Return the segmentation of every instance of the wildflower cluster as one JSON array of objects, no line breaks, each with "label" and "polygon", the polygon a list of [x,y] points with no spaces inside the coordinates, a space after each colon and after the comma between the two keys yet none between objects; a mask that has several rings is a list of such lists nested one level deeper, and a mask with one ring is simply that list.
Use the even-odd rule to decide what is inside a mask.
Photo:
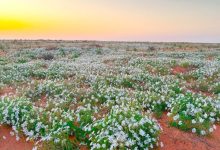
[{"label": "wildflower cluster", "polygon": [[5,98],[0,101],[0,109],[3,113],[0,116],[0,120],[1,124],[11,125],[14,133],[19,141],[19,136],[22,132],[26,137],[27,135],[27,140],[36,140],[39,142],[51,142],[59,147],[60,145],[64,145],[72,147],[74,143],[69,140],[69,135],[77,135],[78,139],[84,139],[84,134],[83,130],[78,127],[74,125],[74,115],[73,117],[74,112],[70,110],[65,110],[59,107],[53,107],[49,106],[45,109],[36,107],[33,106],[31,102],[24,98],[12,99]]},{"label": "wildflower cluster", "polygon": [[128,109],[124,108],[114,108],[108,116],[100,120],[98,120],[90,125],[85,127],[85,130],[89,132],[89,136],[90,144],[91,149],[127,149],[146,149],[151,148],[153,149],[158,140],[158,136],[160,132],[160,127],[155,120],[151,118],[146,115],[143,115],[137,112],[134,112]]},{"label": "wildflower cluster", "polygon": [[43,82],[39,82],[37,81],[30,84],[29,83],[28,91],[24,91],[25,94],[24,95],[29,98],[33,101],[35,101],[39,99],[43,96],[46,96],[48,98],[53,98],[68,99],[73,101],[74,99],[74,95],[68,88],[68,84],[62,83],[64,82],[59,83],[58,81],[56,82],[49,80],[47,80]]},{"label": "wildflower cluster", "polygon": [[202,96],[198,95],[194,95],[191,93],[186,93],[185,95],[181,94],[177,97],[174,99],[170,99],[171,103],[167,106],[169,106],[171,111],[167,114],[171,117],[172,117],[171,121],[171,125],[179,128],[183,130],[190,130],[194,133],[199,133],[197,134],[205,135],[213,132],[216,128],[214,124],[215,122],[219,122],[220,120],[219,116],[220,112],[219,105],[220,105],[220,101],[214,100],[210,98],[209,97],[205,98]]}]

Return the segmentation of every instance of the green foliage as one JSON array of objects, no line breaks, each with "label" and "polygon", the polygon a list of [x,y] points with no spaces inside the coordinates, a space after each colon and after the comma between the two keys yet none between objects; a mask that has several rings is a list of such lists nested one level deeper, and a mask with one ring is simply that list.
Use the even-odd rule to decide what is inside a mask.
[{"label": "green foliage", "polygon": [[97,55],[100,55],[104,52],[103,51],[101,48],[97,48],[96,47],[95,52]]},{"label": "green foliage", "polygon": [[190,67],[190,63],[188,62],[184,62],[180,64],[180,66],[186,68]]},{"label": "green foliage", "polygon": [[40,83],[36,82],[30,85],[29,90],[25,92],[25,96],[29,98],[31,98],[32,101],[35,101],[39,99],[43,96],[51,97],[54,98],[56,97],[69,99],[73,99],[74,94],[70,91],[68,90],[67,85],[63,84],[56,83],[50,80],[45,81],[47,82]]},{"label": "green foliage", "polygon": [[28,62],[28,60],[24,58],[19,58],[17,61],[17,63],[23,64],[27,62]]},{"label": "green foliage", "polygon": [[66,53],[64,48],[60,48],[59,50],[59,54],[63,57],[66,56]]},{"label": "green foliage", "polygon": [[219,94],[220,92],[220,84],[219,83],[215,85],[212,90],[214,94]]},{"label": "green foliage", "polygon": [[72,59],[76,59],[76,58],[80,57],[81,54],[78,52],[74,51],[73,53],[72,51],[72,56],[71,57]]},{"label": "green foliage", "polygon": [[7,58],[3,57],[0,56],[0,65],[6,65],[9,61]]},{"label": "green foliage", "polygon": [[92,123],[93,121],[93,117],[92,119],[93,113],[94,112],[90,109],[86,108],[79,108],[81,109],[77,110],[76,114],[77,118],[77,121],[80,125],[81,126],[83,127],[87,125]]},{"label": "green foliage", "polygon": [[5,48],[5,47],[1,42],[0,44],[0,50],[4,50]]},{"label": "green foliage", "polygon": [[219,120],[219,111],[218,106],[215,105],[210,99],[202,97],[195,95],[190,94],[192,93],[188,93],[185,95],[179,95],[176,99],[171,102],[171,111],[168,115],[172,118],[171,125],[179,128],[185,131],[189,131],[190,130],[194,133],[199,133],[197,134],[205,135],[210,133],[214,131],[215,127],[213,125],[215,121]]},{"label": "green foliage", "polygon": [[159,133],[160,133],[160,128],[157,124],[156,121],[148,117],[124,108],[120,108],[116,109],[115,107],[115,109],[111,111],[110,115],[104,118],[93,123],[92,125],[85,128],[89,133],[89,136],[91,141],[89,144],[91,147],[91,149],[103,150],[106,149],[148,149],[152,148],[156,145]]}]

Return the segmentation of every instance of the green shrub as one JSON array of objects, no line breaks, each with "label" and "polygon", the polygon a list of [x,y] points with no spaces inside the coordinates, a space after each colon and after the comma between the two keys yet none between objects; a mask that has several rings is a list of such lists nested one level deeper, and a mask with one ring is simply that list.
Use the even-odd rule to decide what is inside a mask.
[{"label": "green shrub", "polygon": [[215,85],[212,90],[214,94],[219,94],[220,92],[220,84],[219,83]]},{"label": "green shrub", "polygon": [[54,55],[51,53],[46,53],[42,54],[41,58],[45,60],[50,60],[54,59]]},{"label": "green shrub", "polygon": [[5,46],[4,45],[0,43],[0,50],[4,50],[5,48]]},{"label": "green shrub", "polygon": [[3,57],[0,56],[0,65],[4,65],[8,63],[9,61],[7,58]]},{"label": "green shrub", "polygon": [[85,130],[89,132],[89,139],[90,141],[89,146],[93,149],[97,150],[112,149],[153,149],[158,141],[158,137],[160,132],[160,128],[156,121],[151,118],[147,116],[144,116],[137,112],[134,112],[125,108],[120,108],[116,109],[115,107],[115,109],[111,111],[110,115],[102,119],[95,122],[91,125],[87,127],[85,127]]},{"label": "green shrub", "polygon": [[17,63],[21,63],[22,64],[28,62],[28,60],[24,58],[19,58],[17,61]]},{"label": "green shrub", "polygon": [[81,54],[79,52],[75,52],[75,50],[72,54],[71,58],[74,59],[75,59],[79,57],[80,57]]},{"label": "green shrub", "polygon": [[88,108],[81,107],[76,111],[77,121],[80,125],[81,126],[83,127],[87,125],[92,123],[93,121],[92,115],[93,117],[92,113],[93,115],[93,110]]},{"label": "green shrub", "polygon": [[186,68],[190,67],[191,64],[188,62],[183,62],[179,65],[182,67]]},{"label": "green shrub", "polygon": [[95,51],[97,55],[101,55],[103,52],[101,48],[97,48],[96,50],[95,48]]},{"label": "green shrub", "polygon": [[218,120],[219,120],[219,113],[220,111],[216,104],[211,100],[209,98],[205,98],[201,96],[195,95],[190,94],[192,93],[188,93],[185,95],[180,94],[176,99],[171,102],[171,111],[168,115],[173,118],[172,119],[170,123],[171,125],[181,129],[182,130],[186,131],[190,131],[194,133],[197,133],[201,135],[205,135],[211,133],[216,128],[212,125]]},{"label": "green shrub", "polygon": [[64,48],[60,48],[59,50],[59,54],[63,57],[66,56],[66,53]]}]

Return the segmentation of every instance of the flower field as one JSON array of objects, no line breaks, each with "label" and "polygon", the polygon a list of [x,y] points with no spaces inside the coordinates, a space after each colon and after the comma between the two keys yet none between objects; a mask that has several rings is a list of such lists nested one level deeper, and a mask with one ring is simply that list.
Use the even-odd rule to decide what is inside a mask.
[{"label": "flower field", "polygon": [[[212,44],[208,45],[180,43],[151,43],[99,42],[80,42],[40,41],[1,41],[0,66],[0,125],[11,129],[9,135],[19,141],[32,142],[32,149],[53,149],[70,150],[74,149],[115,150],[132,149],[136,150],[165,149],[167,144],[160,138],[164,131],[161,118],[166,118],[166,125],[170,128],[184,134],[189,134],[195,137],[205,139],[213,136],[218,128],[220,117],[220,45]],[[0,142],[9,140],[2,133],[0,127]],[[220,145],[212,145],[212,148],[217,150]],[[51,42],[51,45],[44,45]]]}]

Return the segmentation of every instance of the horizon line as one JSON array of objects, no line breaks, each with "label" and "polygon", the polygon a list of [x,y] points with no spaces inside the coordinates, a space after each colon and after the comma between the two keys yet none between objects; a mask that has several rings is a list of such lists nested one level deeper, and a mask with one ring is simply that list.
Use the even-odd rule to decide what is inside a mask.
[{"label": "horizon line", "polygon": [[199,41],[201,42],[191,41],[155,41],[151,40],[153,41],[137,40],[102,40],[86,39],[57,39],[41,38],[32,38],[34,39],[28,38],[0,38],[0,41],[12,41],[16,40],[25,41],[72,41],[77,42],[81,41],[92,42],[117,42],[138,43],[181,43],[185,44],[183,43],[199,44],[220,44],[220,42],[205,42]]}]

